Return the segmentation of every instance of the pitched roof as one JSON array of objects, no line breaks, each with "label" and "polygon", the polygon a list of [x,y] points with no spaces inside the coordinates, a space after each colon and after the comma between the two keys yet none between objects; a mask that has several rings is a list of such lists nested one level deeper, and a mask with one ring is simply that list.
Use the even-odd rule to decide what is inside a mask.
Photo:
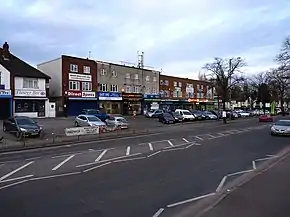
[{"label": "pitched roof", "polygon": [[[24,77],[39,78],[50,79],[50,77],[39,70],[30,65],[17,57],[10,53],[10,57],[9,60],[6,60],[0,55],[0,60],[0,64],[8,70],[11,74],[15,76]],[[1,47],[0,50],[0,54],[4,52],[2,48]]]}]

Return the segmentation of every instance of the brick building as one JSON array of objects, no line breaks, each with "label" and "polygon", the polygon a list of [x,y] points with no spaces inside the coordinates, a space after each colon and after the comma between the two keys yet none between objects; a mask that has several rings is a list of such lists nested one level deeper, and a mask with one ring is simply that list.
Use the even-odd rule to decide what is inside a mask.
[{"label": "brick building", "polygon": [[162,109],[165,108],[169,108],[173,110],[177,108],[192,109],[211,109],[214,103],[213,98],[213,86],[210,82],[190,79],[171,76],[165,75],[160,75],[160,85],[159,89],[160,89],[161,100],[158,106]]}]

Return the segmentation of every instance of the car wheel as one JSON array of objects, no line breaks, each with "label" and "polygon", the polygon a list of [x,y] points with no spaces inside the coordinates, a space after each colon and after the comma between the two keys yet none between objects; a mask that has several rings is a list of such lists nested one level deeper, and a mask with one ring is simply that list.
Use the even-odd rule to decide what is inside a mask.
[{"label": "car wheel", "polygon": [[271,131],[271,136],[275,136],[276,135],[272,132]]},{"label": "car wheel", "polygon": [[7,130],[5,125],[3,125],[3,131],[6,132]]},{"label": "car wheel", "polygon": [[78,127],[79,126],[77,122],[75,122],[75,127]]},{"label": "car wheel", "polygon": [[17,138],[20,138],[21,136],[21,132],[16,132],[16,134],[15,134]]}]

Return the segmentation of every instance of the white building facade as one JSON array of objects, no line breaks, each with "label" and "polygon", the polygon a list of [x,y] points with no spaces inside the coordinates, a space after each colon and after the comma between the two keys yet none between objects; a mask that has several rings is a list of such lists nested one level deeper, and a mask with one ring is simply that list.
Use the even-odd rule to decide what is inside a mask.
[{"label": "white building facade", "polygon": [[0,119],[6,119],[12,115],[12,98],[10,84],[10,72],[0,64],[0,106],[1,110],[0,115]]},{"label": "white building facade", "polygon": [[13,108],[13,112],[15,116],[27,116],[33,118],[50,117],[50,105],[49,101],[47,97],[46,89],[48,88],[46,83],[46,79],[42,78],[18,77],[14,77],[14,87],[15,87],[14,91]]}]

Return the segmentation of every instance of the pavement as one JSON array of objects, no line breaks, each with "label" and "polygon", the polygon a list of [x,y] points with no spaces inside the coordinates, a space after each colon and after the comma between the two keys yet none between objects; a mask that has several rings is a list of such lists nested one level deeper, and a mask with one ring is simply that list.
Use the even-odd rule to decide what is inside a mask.
[{"label": "pavement", "polygon": [[[189,205],[200,199],[212,196],[218,191],[223,191],[224,186],[242,173],[253,172],[259,167],[258,160],[276,154],[289,146],[289,139],[282,137],[271,137],[269,130],[269,124],[249,121],[211,127],[203,126],[173,130],[166,134],[162,134],[94,142],[58,149],[48,149],[0,154],[0,209],[5,217],[15,216],[38,217],[40,213],[42,217],[60,216],[65,217],[109,217],[113,216],[128,217],[158,217],[175,216]],[[225,176],[230,177],[220,185]],[[253,162],[257,162],[254,169]]]}]

